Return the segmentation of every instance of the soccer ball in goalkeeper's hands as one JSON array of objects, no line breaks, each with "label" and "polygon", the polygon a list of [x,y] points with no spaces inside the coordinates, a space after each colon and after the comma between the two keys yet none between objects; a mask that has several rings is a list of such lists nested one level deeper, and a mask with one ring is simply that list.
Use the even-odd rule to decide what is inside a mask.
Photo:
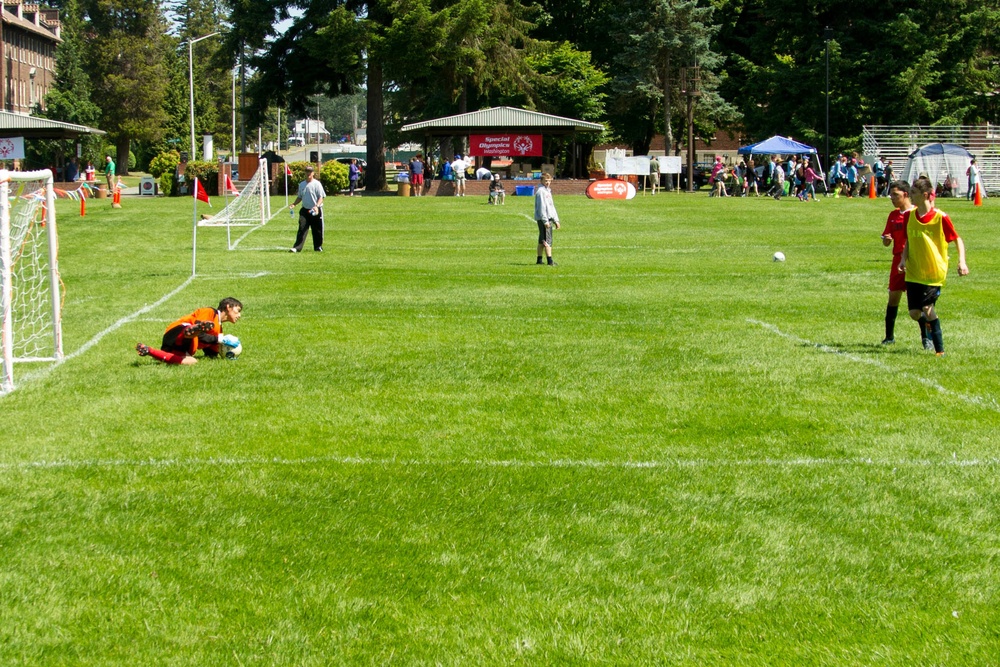
[{"label": "soccer ball in goalkeeper's hands", "polygon": [[224,334],[219,337],[220,350],[224,355],[226,359],[233,360],[237,359],[242,352],[242,346],[240,341],[236,336],[228,334]]}]

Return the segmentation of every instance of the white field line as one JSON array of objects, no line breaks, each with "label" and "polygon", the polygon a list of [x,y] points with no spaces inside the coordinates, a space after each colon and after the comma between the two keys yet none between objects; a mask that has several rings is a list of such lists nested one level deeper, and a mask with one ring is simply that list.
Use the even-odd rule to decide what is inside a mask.
[{"label": "white field line", "polygon": [[[264,227],[267,223],[254,226],[249,229],[240,236],[238,238],[232,245],[231,250],[235,250],[243,240],[253,232]],[[282,206],[276,209],[275,209],[270,218],[268,218],[267,222],[274,220],[277,216],[279,212],[282,212],[286,209]]]},{"label": "white field line", "polygon": [[813,342],[785,332],[772,324],[754,319],[748,317],[747,322],[757,325],[785,339],[801,345],[812,347],[822,352],[832,354],[854,362],[876,367],[880,369],[915,381],[946,396],[953,397],[972,405],[1000,413],[1000,406],[996,399],[961,393],[949,390],[934,380],[923,377],[910,372],[899,370],[879,360],[851,353],[823,344]]},{"label": "white field line", "polygon": [[88,351],[100,342],[104,337],[125,325],[136,320],[140,317],[160,306],[182,291],[194,281],[194,275],[186,279],[181,285],[162,297],[157,301],[142,308],[137,311],[118,320],[104,330],[98,333],[76,350],[67,354],[61,359],[41,370],[21,375],[18,379],[18,383],[44,378],[57,368],[67,361],[74,359]]},{"label": "white field line", "polygon": [[[499,246],[467,245],[432,246],[403,246],[379,245],[380,252],[398,252],[402,253],[437,252],[486,251],[492,252],[515,251],[522,251],[525,246],[524,242],[513,245]],[[590,244],[580,245],[560,244],[560,248],[583,251],[612,249],[617,250],[651,251],[650,247],[636,244],[628,245],[594,245]],[[693,254],[703,252],[695,248],[677,248],[675,249],[657,249],[651,250],[659,254]],[[268,251],[281,250],[288,252],[290,246],[264,246],[262,247],[241,247],[245,251]],[[339,249],[347,253],[355,252],[355,247],[342,247],[329,243],[323,243],[328,252],[335,252]],[[532,236],[529,231],[528,238]]]},{"label": "white field line", "polygon": [[173,468],[266,467],[286,467],[324,465],[365,468],[369,467],[384,468],[388,467],[413,468],[533,469],[632,470],[674,470],[732,468],[739,469],[760,468],[783,469],[872,467],[870,468],[980,468],[1000,466],[1000,458],[959,459],[954,455],[949,459],[876,459],[860,457],[843,458],[739,459],[670,459],[655,461],[609,461],[589,459],[522,460],[512,459],[497,460],[481,459],[435,460],[353,457],[306,457],[294,459],[279,457],[234,457],[139,459],[97,459],[37,461],[0,463],[0,473],[36,470],[140,468],[160,469]]}]

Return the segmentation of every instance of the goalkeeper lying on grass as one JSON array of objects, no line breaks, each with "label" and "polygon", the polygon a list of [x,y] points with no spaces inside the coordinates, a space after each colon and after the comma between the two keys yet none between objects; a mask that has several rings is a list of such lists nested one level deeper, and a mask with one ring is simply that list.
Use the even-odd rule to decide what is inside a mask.
[{"label": "goalkeeper lying on grass", "polygon": [[235,348],[240,345],[239,340],[234,336],[222,333],[222,322],[237,323],[241,316],[242,303],[234,298],[228,297],[221,300],[217,309],[209,307],[200,308],[170,324],[163,335],[161,349],[152,348],[142,343],[137,343],[136,350],[140,356],[150,356],[165,363],[189,365],[197,363],[195,354],[200,348],[206,357],[214,358],[225,354],[226,348]]}]

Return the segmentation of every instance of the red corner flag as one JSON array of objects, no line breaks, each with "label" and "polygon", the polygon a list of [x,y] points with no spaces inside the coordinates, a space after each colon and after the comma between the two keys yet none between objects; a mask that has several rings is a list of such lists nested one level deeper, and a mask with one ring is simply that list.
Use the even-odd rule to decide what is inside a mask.
[{"label": "red corner flag", "polygon": [[208,203],[211,207],[209,196],[197,177],[195,179],[194,197],[198,200]]},{"label": "red corner flag", "polygon": [[291,176],[293,174],[292,173],[287,163],[285,165],[285,173],[287,176]]},{"label": "red corner flag", "polygon": [[239,197],[239,192],[234,185],[229,174],[225,174],[225,187],[229,193],[233,193]]}]

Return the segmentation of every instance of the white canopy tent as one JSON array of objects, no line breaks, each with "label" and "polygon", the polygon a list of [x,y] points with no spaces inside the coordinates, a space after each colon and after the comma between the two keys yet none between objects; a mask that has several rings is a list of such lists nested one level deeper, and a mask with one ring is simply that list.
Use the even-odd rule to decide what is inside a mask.
[{"label": "white canopy tent", "polygon": [[911,183],[924,173],[936,186],[950,182],[955,196],[965,196],[968,192],[968,181],[966,173],[973,155],[965,148],[957,144],[931,143],[918,149],[909,155],[907,163],[901,175],[902,179]]}]

